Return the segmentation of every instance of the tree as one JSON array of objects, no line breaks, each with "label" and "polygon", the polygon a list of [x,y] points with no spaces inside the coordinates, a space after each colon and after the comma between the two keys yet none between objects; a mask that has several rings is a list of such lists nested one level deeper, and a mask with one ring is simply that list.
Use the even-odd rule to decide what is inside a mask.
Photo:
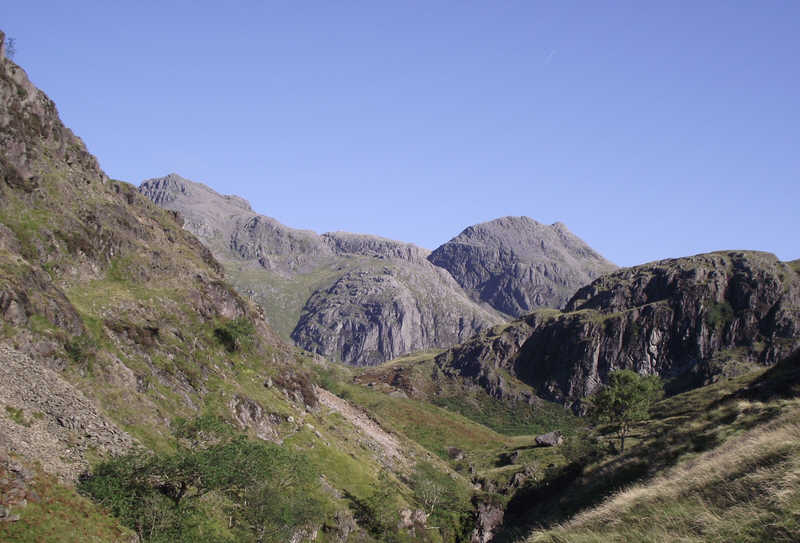
[{"label": "tree", "polygon": [[[136,530],[141,541],[147,543],[175,543],[190,541],[230,540],[213,515],[209,515],[209,503],[222,503],[228,516],[227,529],[238,532],[237,541],[249,534],[258,542],[288,541],[295,527],[311,523],[322,523],[327,502],[321,491],[318,471],[304,455],[295,450],[267,442],[251,440],[218,417],[205,415],[191,420],[178,419],[173,424],[174,450],[154,453],[136,451],[112,458],[96,466],[93,473],[82,478],[78,489],[112,511],[123,523]],[[207,535],[219,532],[219,538]]]},{"label": "tree", "polygon": [[608,384],[589,399],[589,416],[597,422],[604,422],[616,427],[616,432],[620,445],[620,454],[624,451],[625,438],[629,435],[632,424],[647,417],[652,404],[663,396],[663,388],[660,378],[654,375],[648,376],[643,376],[631,370],[618,370],[609,374]]}]

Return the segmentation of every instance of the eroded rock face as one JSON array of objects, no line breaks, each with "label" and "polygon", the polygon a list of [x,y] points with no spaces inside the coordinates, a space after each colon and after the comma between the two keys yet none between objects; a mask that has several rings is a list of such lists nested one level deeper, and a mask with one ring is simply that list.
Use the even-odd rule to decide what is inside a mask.
[{"label": "eroded rock face", "polygon": [[411,244],[370,235],[336,232],[321,234],[287,227],[274,219],[253,213],[250,206],[237,197],[220,195],[205,186],[173,175],[146,181],[138,189],[159,205],[181,213],[187,229],[199,236],[225,265],[229,276],[240,290],[249,294],[264,307],[267,317],[300,347],[327,357],[355,365],[376,364],[413,351],[453,345],[500,321],[502,317],[490,308],[475,303],[446,271],[431,264],[427,259],[429,251]]},{"label": "eroded rock face", "polygon": [[307,302],[300,320],[291,336],[297,344],[311,351],[355,365],[372,365],[410,352],[459,343],[499,320],[494,314],[472,303],[444,272],[425,261],[413,262],[394,260],[377,270],[368,269],[349,272],[340,278],[329,289],[317,291]]},{"label": "eroded rock face", "polygon": [[496,309],[511,316],[519,317],[539,307],[561,308],[577,289],[599,276],[617,268],[561,224],[545,225],[527,217],[506,217],[468,227],[457,236],[433,251],[429,258],[431,262],[448,270],[462,287],[475,299],[489,304]]},{"label": "eroded rock face", "polygon": [[580,410],[580,400],[600,387],[612,370],[631,369],[644,374],[658,374],[667,380],[668,391],[676,392],[699,386],[727,374],[777,362],[800,346],[800,280],[796,267],[779,261],[773,254],[755,252],[727,251],[661,261],[621,270],[605,276],[578,291],[562,312],[542,310],[514,323],[498,334],[478,337],[437,356],[437,362],[447,371],[472,378],[497,397],[506,397],[501,368],[533,387],[539,396]]},{"label": "eroded rock face", "polygon": [[470,543],[486,543],[490,542],[495,534],[495,530],[502,525],[504,517],[504,511],[501,505],[490,503],[479,503],[477,506],[477,524],[471,536]]},{"label": "eroded rock face", "polygon": [[602,278],[579,291],[567,305],[569,312],[536,330],[522,348],[515,369],[519,376],[549,398],[571,405],[595,390],[612,370],[631,369],[644,374],[657,374],[672,381],[671,388],[676,391],[700,385],[725,371],[732,364],[772,364],[787,356],[800,345],[800,282],[794,270],[771,254],[756,252],[719,252],[684,258],[667,260],[623,270]]}]

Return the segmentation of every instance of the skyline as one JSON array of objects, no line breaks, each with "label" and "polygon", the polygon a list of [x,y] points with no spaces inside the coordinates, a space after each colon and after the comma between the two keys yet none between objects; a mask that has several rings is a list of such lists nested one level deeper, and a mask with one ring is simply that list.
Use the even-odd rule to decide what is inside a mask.
[{"label": "skyline", "polygon": [[470,225],[504,216],[528,216],[546,225],[560,221],[608,259],[622,266],[716,250],[747,249],[771,251],[784,261],[800,258],[794,235],[798,226],[795,209],[800,198],[800,70],[792,58],[800,43],[793,28],[800,19],[800,6],[784,2],[686,5],[503,3],[470,5],[410,3],[400,6],[242,3],[221,12],[205,1],[117,6],[82,1],[70,6],[36,1],[0,8],[1,28],[16,41],[16,60],[55,102],[65,123],[84,140],[109,176],[133,183],[172,172],[251,202],[254,210],[294,228],[374,234],[434,249]]}]

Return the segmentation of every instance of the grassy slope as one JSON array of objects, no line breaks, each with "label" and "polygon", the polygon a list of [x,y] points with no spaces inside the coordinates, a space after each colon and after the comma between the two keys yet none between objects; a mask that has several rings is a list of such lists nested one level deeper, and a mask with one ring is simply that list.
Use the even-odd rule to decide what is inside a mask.
[{"label": "grassy slope", "polygon": [[[499,400],[488,394],[485,389],[470,382],[466,379],[452,375],[445,376],[433,359],[443,350],[434,350],[401,357],[376,367],[358,370],[355,381],[386,393],[403,393],[426,404],[437,406],[501,434],[512,436],[528,436],[544,433],[557,429],[570,435],[580,424],[577,418],[562,406],[538,399],[532,405],[523,401],[511,402]],[[533,391],[530,387],[503,370],[496,370],[502,372],[508,387],[523,391]]]},{"label": "grassy slope", "polygon": [[528,508],[528,515],[535,515],[551,528],[535,532],[529,537],[530,542],[683,541],[795,541],[800,529],[800,357],[796,355],[773,368],[756,372],[667,399],[659,404],[652,420],[637,428],[638,442],[625,454],[588,467],[571,485],[571,490],[550,498],[549,507]]},{"label": "grassy slope", "polygon": [[[567,461],[558,449],[535,447],[535,437],[538,432],[558,429],[570,435],[581,423],[569,413],[557,406],[546,406],[543,414],[537,413],[534,421],[515,422],[514,410],[502,404],[477,387],[469,387],[454,379],[442,380],[447,390],[438,389],[442,394],[438,396],[432,392],[430,396],[407,396],[398,388],[377,379],[402,365],[402,375],[407,376],[420,372],[418,386],[431,387],[428,363],[433,353],[420,353],[401,358],[376,368],[360,369],[339,367],[339,374],[332,377],[329,373],[321,380],[329,390],[363,408],[380,425],[414,445],[430,460],[449,465],[466,479],[487,481],[500,490],[515,474],[527,470],[543,475],[545,466],[564,466]],[[558,409],[558,417],[551,417],[548,408]],[[463,457],[451,454],[453,448],[463,452]],[[510,464],[509,456],[515,453],[517,457]],[[512,428],[514,432],[504,432],[502,427]],[[526,405],[520,405],[524,412],[531,408]],[[438,405],[437,400],[446,400],[445,404]],[[405,371],[411,363],[413,372]],[[498,498],[504,502],[509,495]],[[467,415],[460,413],[468,407]]]},{"label": "grassy slope", "polygon": [[0,541],[26,543],[50,542],[55,543],[112,542],[131,542],[136,540],[133,532],[121,525],[100,506],[77,494],[73,488],[60,484],[51,476],[38,471],[31,486],[40,499],[29,500],[26,507],[12,507],[12,513],[21,517],[15,522],[0,522]]}]

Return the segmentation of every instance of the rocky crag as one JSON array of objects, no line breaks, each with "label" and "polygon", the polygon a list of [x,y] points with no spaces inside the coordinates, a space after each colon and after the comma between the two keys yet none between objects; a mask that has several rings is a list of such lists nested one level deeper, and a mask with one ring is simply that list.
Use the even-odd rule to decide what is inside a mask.
[{"label": "rocky crag", "polygon": [[433,263],[448,270],[460,285],[477,301],[483,302],[510,316],[519,317],[541,307],[562,308],[576,290],[599,276],[617,268],[560,223],[545,225],[527,217],[505,217],[468,227],[455,237],[432,252],[428,259]]},{"label": "rocky crag", "polygon": [[437,371],[474,382],[498,398],[530,400],[530,392],[520,392],[515,382],[521,380],[539,397],[580,410],[581,400],[603,384],[611,370],[631,369],[644,374],[658,374],[666,380],[668,392],[679,392],[776,362],[800,347],[800,279],[798,262],[783,263],[769,253],[746,251],[724,251],[661,261],[625,269],[606,275],[577,291],[562,312],[543,308],[507,325],[495,327],[434,357]]},{"label": "rocky crag", "polygon": [[303,349],[354,365],[373,365],[416,350],[453,345],[499,322],[502,318],[490,308],[473,302],[447,272],[428,261],[429,251],[411,244],[373,236],[340,232],[322,234],[286,227],[274,219],[254,213],[248,204],[239,197],[219,195],[206,186],[172,175],[143,182],[139,190],[160,206],[181,213],[187,229],[196,234],[225,266],[228,275],[240,291],[248,294],[263,307],[270,322]]}]

